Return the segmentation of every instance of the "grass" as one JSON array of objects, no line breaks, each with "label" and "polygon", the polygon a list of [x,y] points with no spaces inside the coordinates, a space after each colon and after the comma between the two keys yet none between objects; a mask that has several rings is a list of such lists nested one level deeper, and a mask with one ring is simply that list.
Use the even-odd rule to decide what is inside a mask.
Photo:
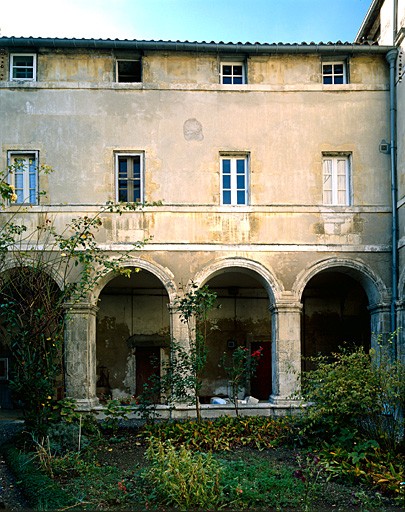
[{"label": "grass", "polygon": [[297,449],[294,425],[284,420],[274,420],[261,418],[239,419],[224,418],[219,420],[199,424],[190,421],[178,423],[163,423],[141,430],[123,428],[118,431],[104,431],[102,436],[98,436],[81,452],[70,451],[56,455],[48,450],[47,454],[41,451],[41,464],[37,452],[21,453],[27,445],[27,440],[22,444],[20,453],[14,446],[5,450],[15,455],[12,467],[33,509],[40,510],[66,509],[73,506],[75,510],[167,510],[174,507],[178,510],[220,510],[285,511],[358,510],[399,511],[403,505],[393,494],[382,495],[374,485],[367,485],[367,480],[348,474],[346,461],[345,470],[338,472],[335,464],[332,472],[327,468],[331,466],[320,450],[316,455],[305,448]]}]

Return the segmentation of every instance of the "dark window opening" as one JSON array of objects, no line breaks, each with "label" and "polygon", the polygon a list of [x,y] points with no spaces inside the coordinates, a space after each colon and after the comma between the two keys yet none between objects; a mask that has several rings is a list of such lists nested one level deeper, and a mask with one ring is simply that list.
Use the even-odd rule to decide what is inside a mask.
[{"label": "dark window opening", "polygon": [[141,69],[141,60],[117,60],[117,81],[126,83],[137,82],[142,82]]}]

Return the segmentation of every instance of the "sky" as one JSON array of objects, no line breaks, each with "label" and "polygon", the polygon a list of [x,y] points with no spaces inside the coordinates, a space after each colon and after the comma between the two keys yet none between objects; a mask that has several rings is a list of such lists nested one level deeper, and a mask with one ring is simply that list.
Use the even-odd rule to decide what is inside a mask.
[{"label": "sky", "polygon": [[0,36],[16,36],[119,39],[235,42],[284,43],[353,41],[372,0],[0,0]]}]

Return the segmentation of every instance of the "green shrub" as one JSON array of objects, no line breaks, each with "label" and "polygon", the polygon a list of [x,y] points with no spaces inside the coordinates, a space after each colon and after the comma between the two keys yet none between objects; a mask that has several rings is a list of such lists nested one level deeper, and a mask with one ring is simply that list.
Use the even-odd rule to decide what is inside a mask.
[{"label": "green shrub", "polygon": [[383,351],[366,353],[363,348],[348,349],[343,347],[340,352],[333,354],[334,360],[321,356],[311,359],[316,365],[316,369],[302,374],[302,395],[305,400],[312,403],[307,409],[304,419],[304,431],[306,435],[317,434],[340,443],[343,441],[350,444],[359,433],[363,438],[374,439],[384,448],[396,450],[402,442],[404,432],[403,411],[405,396],[405,366],[399,361],[391,362],[390,358]]},{"label": "green shrub", "polygon": [[2,448],[7,464],[20,482],[23,493],[32,508],[42,510],[55,510],[64,507],[69,507],[75,504],[74,498],[66,492],[55,482],[49,477],[40,471],[33,461],[32,455],[28,455],[20,452],[15,448],[9,445]]},{"label": "green shrub", "polygon": [[62,455],[68,452],[77,452],[89,446],[90,442],[87,436],[83,435],[79,425],[70,423],[59,423],[49,427],[47,432],[49,439],[49,445],[52,454],[58,455]]},{"label": "green shrub", "polygon": [[211,455],[191,451],[183,446],[177,449],[169,442],[162,443],[158,440],[152,440],[147,451],[147,456],[151,463],[151,467],[145,472],[144,477],[154,489],[153,497],[164,504],[184,510],[191,510],[196,509],[209,510],[216,509],[221,498],[220,483],[221,466]]}]

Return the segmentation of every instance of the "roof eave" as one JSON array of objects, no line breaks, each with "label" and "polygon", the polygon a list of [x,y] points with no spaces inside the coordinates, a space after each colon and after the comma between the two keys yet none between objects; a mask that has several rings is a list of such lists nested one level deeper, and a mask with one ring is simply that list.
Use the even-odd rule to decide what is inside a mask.
[{"label": "roof eave", "polygon": [[373,0],[360,27],[354,41],[357,43],[361,43],[363,39],[369,31],[373,25],[380,12],[381,7],[384,1],[385,0]]},{"label": "roof eave", "polygon": [[391,47],[354,43],[331,42],[325,43],[248,43],[202,42],[176,41],[155,41],[107,39],[82,39],[18,37],[0,37],[0,47],[17,48],[81,48],[148,51],[181,51],[207,53],[220,53],[269,54],[288,53],[292,54],[303,53],[317,53],[321,54],[330,53],[357,53],[362,52],[385,53],[389,51]]}]

